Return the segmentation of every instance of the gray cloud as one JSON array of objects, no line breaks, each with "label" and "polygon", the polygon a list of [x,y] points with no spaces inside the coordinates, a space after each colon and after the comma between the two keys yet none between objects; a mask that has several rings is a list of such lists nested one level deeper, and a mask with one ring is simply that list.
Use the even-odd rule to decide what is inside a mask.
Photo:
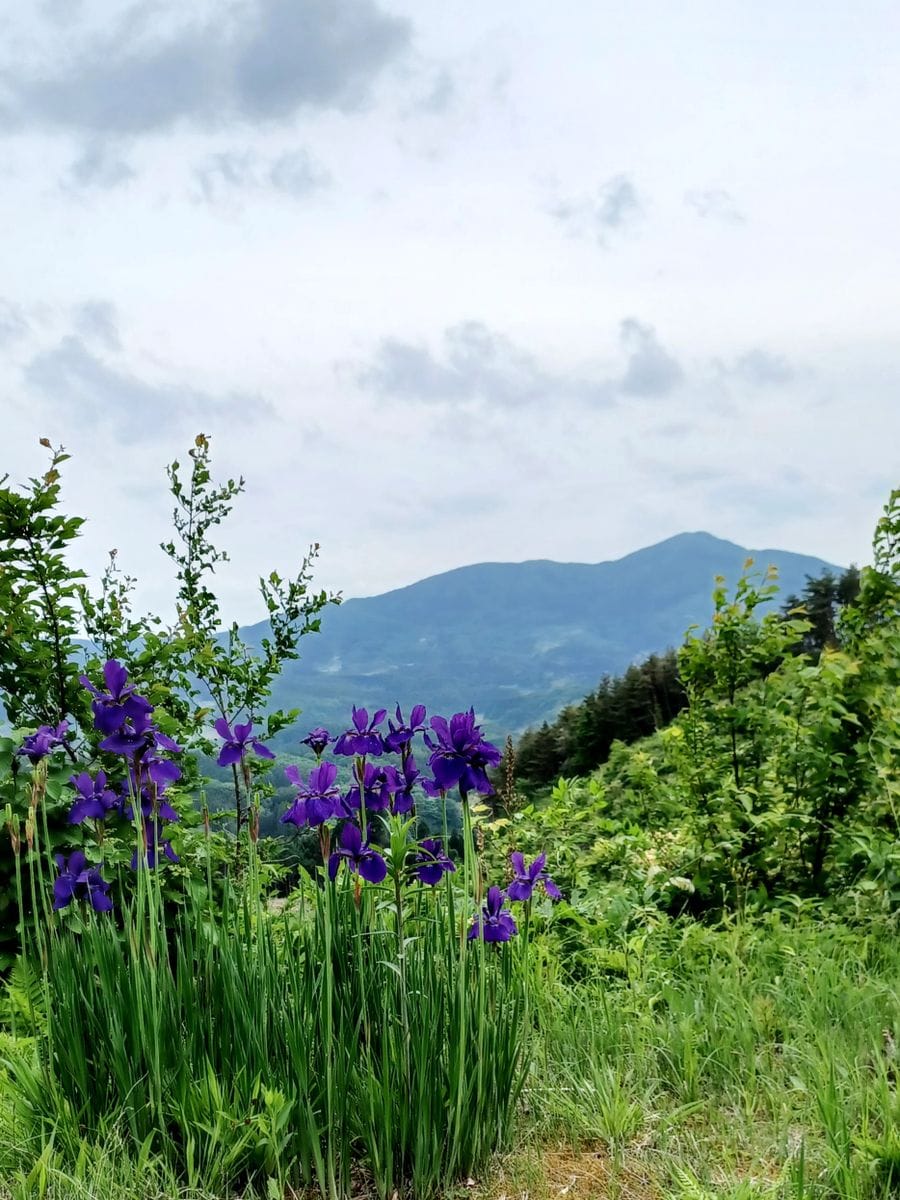
[{"label": "gray cloud", "polygon": [[573,236],[594,238],[602,246],[608,245],[610,236],[624,231],[635,223],[643,213],[643,207],[634,184],[628,176],[621,174],[611,178],[598,189],[596,195],[579,199],[563,200],[552,205],[549,211]]},{"label": "gray cloud", "polygon": [[373,0],[239,0],[238,5],[216,10],[207,22],[185,21],[156,38],[147,33],[146,24],[164,28],[156,8],[154,23],[143,22],[140,5],[129,10],[116,28],[40,72],[9,81],[12,103],[6,114],[7,123],[65,128],[91,134],[129,137],[167,129],[180,121],[212,128],[232,119],[257,122],[290,120],[303,107],[353,109],[366,102],[373,83],[386,65],[405,51],[410,43],[410,23],[382,11]]},{"label": "gray cloud", "polygon": [[534,357],[518,348],[504,336],[494,333],[480,322],[469,321],[448,329],[444,336],[444,361],[439,361],[428,348],[394,339],[386,339],[381,343],[375,364],[359,373],[358,380],[364,386],[393,399],[455,404],[479,401],[510,408],[563,400],[575,400],[604,407],[613,400],[608,383],[546,371]]},{"label": "gray cloud", "polygon": [[96,340],[106,349],[115,352],[121,348],[116,311],[114,305],[108,301],[92,300],[79,305],[75,312],[75,328],[84,338]]},{"label": "gray cloud", "polygon": [[668,394],[683,381],[684,373],[678,361],[662,347],[653,328],[632,318],[622,321],[620,333],[622,342],[629,355],[626,371],[621,380],[621,391],[628,395],[643,397],[658,397]]},{"label": "gray cloud", "polygon": [[645,474],[656,480],[663,480],[671,486],[684,487],[694,487],[700,485],[726,483],[732,478],[727,470],[710,466],[704,463],[682,462],[679,456],[663,458],[655,458],[646,457],[641,454],[634,454],[635,465]]},{"label": "gray cloud", "polygon": [[249,152],[226,151],[209,156],[202,165],[195,169],[195,176],[200,186],[202,197],[208,202],[213,203],[225,193],[234,189],[242,190],[249,186],[256,186],[256,180],[253,168],[253,155]]},{"label": "gray cloud", "polygon": [[312,160],[305,150],[299,149],[278,156],[268,161],[260,160],[252,151],[225,151],[210,156],[194,172],[203,199],[213,204],[233,193],[270,189],[295,199],[301,199],[331,183],[327,172]]},{"label": "gray cloud", "polygon": [[64,180],[64,186],[71,190],[94,188],[108,190],[127,182],[135,177],[136,172],[120,155],[116,147],[100,138],[92,138],[84,145],[82,152],[71,164]]},{"label": "gray cloud", "polygon": [[582,374],[548,371],[535,357],[478,321],[463,322],[444,333],[444,354],[440,358],[423,345],[390,338],[382,340],[374,364],[357,372],[357,381],[366,388],[393,399],[457,405],[479,401],[508,408],[569,400],[600,408],[612,405],[618,396],[659,397],[671,391],[684,379],[680,364],[660,344],[653,328],[632,318],[622,322],[620,336],[627,358],[623,374],[593,379]]},{"label": "gray cloud", "polygon": [[689,487],[698,485],[717,484],[729,478],[729,472],[701,465],[680,467],[677,463],[659,461],[654,464],[654,474],[658,477],[667,479],[672,485],[682,487]]},{"label": "gray cloud", "polygon": [[502,494],[469,488],[465,490],[447,492],[421,491],[395,498],[387,496],[383,509],[369,514],[372,526],[377,527],[387,518],[391,527],[415,529],[424,525],[431,527],[454,523],[461,518],[477,519],[489,516],[502,510],[505,504],[505,498]]},{"label": "gray cloud", "polygon": [[256,419],[270,411],[268,405],[258,397],[234,393],[222,396],[213,396],[193,389],[148,383],[129,373],[113,369],[91,352],[80,338],[69,335],[54,348],[36,355],[25,369],[25,382],[61,411],[76,414],[79,422],[111,427],[120,441],[130,443],[152,440],[160,428],[181,423],[185,418],[224,416]]},{"label": "gray cloud", "polygon": [[301,106],[352,108],[363,102],[375,77],[390,60],[408,47],[411,29],[407,21],[386,14],[370,0],[307,0],[299,7],[295,0],[258,0],[257,13],[249,36],[239,47],[234,66],[239,107],[246,115],[260,119],[289,117]]},{"label": "gray cloud", "polygon": [[780,386],[796,380],[798,373],[797,369],[783,356],[771,353],[759,348],[753,348],[730,364],[719,363],[719,370],[723,375],[738,379],[755,387]]},{"label": "gray cloud", "polygon": [[278,191],[295,198],[301,198],[316,190],[326,186],[330,183],[330,176],[325,170],[316,164],[303,149],[279,155],[269,166],[267,172],[268,182]]},{"label": "gray cloud", "polygon": [[701,218],[718,220],[730,224],[744,224],[746,220],[745,216],[739,211],[733,198],[727,191],[720,189],[692,190],[685,195],[685,203],[692,208]]}]

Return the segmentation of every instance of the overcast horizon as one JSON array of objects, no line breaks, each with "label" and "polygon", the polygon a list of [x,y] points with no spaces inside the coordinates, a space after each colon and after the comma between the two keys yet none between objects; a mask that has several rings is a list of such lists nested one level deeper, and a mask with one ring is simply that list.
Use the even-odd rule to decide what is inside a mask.
[{"label": "overcast horizon", "polygon": [[314,583],[353,596],[375,595],[455,567],[483,561],[610,561],[683,531],[702,530],[745,546],[790,550],[842,564],[867,562],[873,525],[900,473],[899,229],[897,220],[900,11],[895,4],[650,2],[549,6],[533,0],[453,7],[421,0],[241,0],[118,4],[105,0],[46,0],[0,14],[0,211],[7,231],[0,287],[0,399],[5,435],[0,470],[17,482],[44,469],[39,437],[66,444],[65,507],[87,518],[79,562],[97,574],[110,547],[140,584],[136,607],[167,611],[173,591],[158,544],[168,532],[167,462],[185,457],[197,431],[211,435],[215,475],[245,475],[248,484],[222,537],[234,561],[222,576],[223,614],[248,624],[262,618],[254,580],[273,567],[286,574],[313,540],[323,547]]}]

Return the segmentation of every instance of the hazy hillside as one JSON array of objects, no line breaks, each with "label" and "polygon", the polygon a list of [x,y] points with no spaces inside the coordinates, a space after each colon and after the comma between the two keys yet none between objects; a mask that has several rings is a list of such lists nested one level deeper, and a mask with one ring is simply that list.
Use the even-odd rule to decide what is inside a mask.
[{"label": "hazy hillside", "polygon": [[[304,639],[302,660],[289,666],[275,690],[278,704],[303,707],[302,724],[341,725],[352,703],[372,705],[422,701],[435,712],[473,703],[495,734],[517,731],[553,715],[566,703],[581,697],[607,672],[619,672],[635,659],[680,642],[687,625],[707,622],[714,576],[720,572],[733,581],[748,555],[761,567],[778,565],[784,594],[801,591],[806,575],[818,575],[828,564],[817,558],[771,549],[754,551],[700,532],[682,534],[614,561],[591,564],[539,561],[477,564],[448,572],[378,596],[350,600],[326,612],[321,633]],[[250,641],[258,640],[266,626],[261,624],[243,631]]]}]

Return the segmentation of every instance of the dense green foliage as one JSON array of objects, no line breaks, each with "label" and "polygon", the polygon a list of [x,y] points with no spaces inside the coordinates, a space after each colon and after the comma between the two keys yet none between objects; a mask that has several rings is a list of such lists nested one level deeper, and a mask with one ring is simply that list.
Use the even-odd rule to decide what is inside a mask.
[{"label": "dense green foliage", "polygon": [[712,913],[812,898],[844,906],[893,911],[900,902],[900,824],[897,807],[900,748],[900,492],[894,492],[876,531],[873,565],[862,570],[857,598],[842,609],[838,625],[840,643],[801,652],[811,626],[802,614],[758,613],[775,592],[775,580],[744,573],[730,595],[721,579],[714,593],[714,617],[709,630],[691,632],[678,656],[678,671],[689,703],[664,730],[633,746],[614,745],[607,765],[589,780],[561,780],[549,796],[501,819],[501,831],[510,817],[521,848],[548,847],[551,867],[592,912],[612,920],[610,905],[633,923],[648,904],[670,912]]},{"label": "dense green foliage", "polygon": [[89,707],[79,684],[72,649],[78,630],[78,593],[83,573],[73,568],[66,557],[70,544],[77,536],[84,521],[57,512],[60,496],[60,468],[68,457],[61,448],[53,449],[46,438],[41,443],[50,453],[50,464],[44,476],[32,479],[22,491],[5,486],[8,476],[0,480],[0,626],[3,632],[3,647],[0,656],[0,698],[9,720],[15,725],[56,724],[71,714],[85,714]]},{"label": "dense green foliage", "polygon": [[[605,675],[598,687],[578,704],[566,706],[552,723],[544,722],[538,729],[526,731],[518,741],[516,754],[519,779],[532,787],[550,784],[561,776],[584,775],[606,762],[615,741],[631,744],[667,726],[687,704],[687,694],[680,676],[676,651],[670,650],[628,667],[622,676]],[[853,566],[838,576],[826,569],[820,576],[808,577],[801,594],[788,596],[780,609],[786,620],[802,615],[805,623],[802,630],[795,624],[791,652],[818,658],[822,651],[839,646],[840,614],[859,592],[859,571]]]},{"label": "dense green foliage", "polygon": [[841,636],[840,621],[842,611],[857,599],[860,586],[860,572],[854,565],[837,576],[831,570],[826,570],[816,577],[808,577],[801,595],[789,595],[783,603],[781,612],[789,616],[801,611],[808,624],[797,647],[797,651],[817,655],[827,648],[835,648],[840,644]]}]

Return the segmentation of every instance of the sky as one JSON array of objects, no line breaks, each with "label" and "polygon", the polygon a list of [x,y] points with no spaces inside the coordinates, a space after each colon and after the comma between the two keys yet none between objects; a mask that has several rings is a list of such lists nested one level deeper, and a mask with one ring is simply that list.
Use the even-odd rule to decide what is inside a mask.
[{"label": "sky", "polygon": [[63,490],[67,509],[88,518],[76,557],[97,574],[109,549],[138,581],[138,606],[166,612],[173,586],[158,544],[169,533],[166,468],[202,431],[212,439],[214,473],[247,480],[222,539],[232,558],[218,582],[226,617],[261,619],[254,579],[274,568],[287,574],[314,540],[321,545],[315,582],[349,596],[375,594],[466,563],[544,558],[598,562],[687,530],[704,529],[747,546],[788,548],[842,564],[866,561],[873,525],[900,473],[900,141],[900,7],[894,1],[672,0],[510,0],[455,4],[424,0],[140,0],[32,0],[0,12],[0,473],[17,482],[43,470],[42,436],[68,448]]}]

